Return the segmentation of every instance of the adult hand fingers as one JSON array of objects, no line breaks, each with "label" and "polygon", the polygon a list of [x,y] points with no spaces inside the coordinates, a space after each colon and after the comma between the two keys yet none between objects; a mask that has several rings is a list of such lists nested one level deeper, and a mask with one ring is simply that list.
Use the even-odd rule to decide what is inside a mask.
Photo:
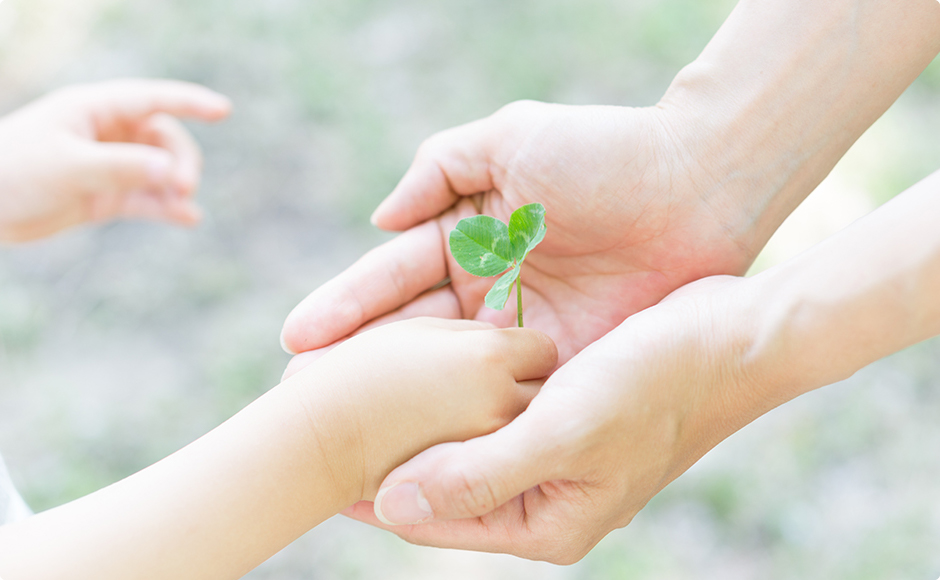
[{"label": "adult hand fingers", "polygon": [[483,517],[444,521],[439,521],[410,525],[388,525],[376,517],[374,503],[369,501],[361,501],[342,511],[342,515],[387,531],[394,533],[408,542],[419,545],[487,552],[510,552],[523,557],[531,557],[524,552],[514,552],[535,539],[536,531],[527,529],[524,524],[526,513],[523,504],[515,499]]},{"label": "adult hand fingers", "polygon": [[[573,484],[561,483],[566,489],[559,493],[549,484],[533,487],[505,503],[495,510],[481,517],[406,525],[389,525],[376,518],[374,502],[361,501],[342,511],[342,515],[391,532],[413,544],[446,548],[498,553],[506,553],[533,560],[541,560],[563,565],[572,564],[584,557],[610,529],[604,517],[582,499]],[[452,446],[458,444],[445,444],[438,447]]]},{"label": "adult hand fingers", "polygon": [[410,524],[485,516],[540,483],[562,477],[562,464],[552,433],[539,428],[539,424],[550,424],[539,419],[537,409],[531,407],[506,427],[492,434],[465,442],[441,445],[425,451],[390,473],[381,486],[375,501],[375,516],[388,525]]},{"label": "adult hand fingers", "polygon": [[419,149],[413,163],[392,193],[381,203],[372,216],[372,223],[385,230],[401,231],[436,216],[454,204],[460,197],[488,191],[495,188],[492,159],[493,153],[499,142],[492,120],[487,118],[438,133],[427,140]]},{"label": "adult hand fingers", "polygon": [[442,281],[447,275],[447,268],[440,230],[435,222],[427,222],[408,231],[369,252],[344,272],[309,295],[289,314],[282,329],[281,342],[285,350],[293,354],[322,347],[348,335],[371,320],[399,308]]},{"label": "adult hand fingers", "polygon": [[355,330],[351,335],[356,335],[374,328],[400,321],[421,317],[428,317],[448,319],[461,319],[461,311],[459,302],[452,288],[449,284],[441,288],[429,291],[401,307],[387,314],[377,318]]},{"label": "adult hand fingers", "polygon": [[[404,320],[422,317],[429,317],[449,319],[456,319],[460,317],[460,309],[455,295],[449,285],[435,290],[428,292],[389,314],[377,318],[355,330],[350,336],[357,335],[377,327]],[[309,365],[346,340],[341,339],[328,346],[295,355],[288,364],[282,377],[283,381]]]}]

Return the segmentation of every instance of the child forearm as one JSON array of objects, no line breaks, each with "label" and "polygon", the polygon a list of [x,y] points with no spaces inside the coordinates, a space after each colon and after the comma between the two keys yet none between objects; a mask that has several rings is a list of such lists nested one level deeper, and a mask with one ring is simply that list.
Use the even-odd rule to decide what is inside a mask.
[{"label": "child forearm", "polygon": [[5,580],[72,579],[234,579],[242,576],[320,522],[358,500],[361,487],[354,482],[355,476],[329,460],[338,455],[348,426],[335,423],[338,413],[313,414],[317,409],[338,410],[329,389],[301,389],[289,382],[273,389],[218,428],[178,452],[140,472],[88,496],[36,516],[20,524],[0,528],[0,574]]},{"label": "child forearm", "polygon": [[465,440],[496,431],[521,413],[538,390],[538,381],[556,366],[558,351],[546,335],[530,329],[496,329],[484,323],[462,320],[415,319],[382,326],[351,338],[262,397],[215,430],[170,457],[122,481],[79,500],[0,529],[0,575],[5,580],[221,580],[239,578],[323,520],[361,500],[374,498],[379,485],[391,470],[424,449],[444,442]]}]

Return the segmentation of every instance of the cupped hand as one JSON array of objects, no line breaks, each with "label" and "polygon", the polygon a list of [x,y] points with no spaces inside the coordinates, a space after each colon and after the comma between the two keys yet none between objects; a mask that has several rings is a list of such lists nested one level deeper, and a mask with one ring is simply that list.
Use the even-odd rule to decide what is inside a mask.
[{"label": "cupped hand", "polygon": [[[530,255],[521,271],[526,325],[547,332],[557,344],[562,363],[632,314],[650,306],[681,285],[710,274],[743,274],[764,240],[754,244],[753,217],[747,215],[713,175],[726,170],[713,147],[707,146],[682,119],[680,108],[663,106],[642,109],[600,106],[568,106],[523,101],[505,107],[491,117],[434,135],[422,145],[409,171],[372,217],[379,228],[408,231],[363,257],[349,269],[308,296],[287,318],[281,338],[286,350],[297,353],[325,347],[363,327],[418,315],[475,319],[510,327],[516,319],[514,299],[500,312],[483,307],[483,298],[494,280],[473,277],[458,266],[449,253],[447,238],[459,219],[481,212],[506,221],[514,208],[537,201],[546,206],[548,232],[544,242]],[[449,286],[435,288],[449,276]]]},{"label": "cupped hand", "polygon": [[198,221],[201,214],[191,198],[199,183],[202,162],[199,147],[177,118],[216,121],[228,115],[231,106],[227,98],[203,87],[185,82],[158,80],[121,80],[62,88],[0,119],[0,241],[21,242],[46,236],[73,225],[122,217],[161,220],[188,226]]},{"label": "cupped hand", "polygon": [[362,499],[374,499],[381,481],[396,467],[430,446],[449,441],[461,441],[493,432],[509,423],[526,408],[556,363],[556,348],[545,334],[532,329],[498,329],[489,324],[475,321],[417,318],[386,325],[355,336],[289,380],[303,387],[318,402],[309,409],[314,423],[336,421],[343,426],[330,446],[336,450],[327,460],[334,473],[353,472],[355,484],[340,485],[357,493],[345,506]]},{"label": "cupped hand", "polygon": [[383,482],[375,505],[363,501],[346,512],[349,516],[390,530],[412,543],[510,554],[565,564],[577,561],[611,530],[625,526],[655,494],[723,439],[782,400],[769,395],[764,372],[771,361],[762,354],[753,279],[718,276],[693,283],[633,317],[566,363],[550,377],[528,408],[508,426],[488,436],[461,443],[450,443],[431,448],[392,472]]}]

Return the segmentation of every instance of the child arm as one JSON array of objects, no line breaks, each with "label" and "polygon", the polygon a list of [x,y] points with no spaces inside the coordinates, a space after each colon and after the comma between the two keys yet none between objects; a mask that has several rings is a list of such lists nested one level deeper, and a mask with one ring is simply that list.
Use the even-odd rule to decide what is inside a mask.
[{"label": "child arm", "polygon": [[72,579],[237,579],[317,524],[362,499],[372,499],[381,481],[394,467],[429,446],[494,431],[523,410],[538,388],[524,382],[546,375],[555,366],[555,346],[541,333],[524,329],[496,330],[480,322],[423,320],[401,322],[357,336],[269,392],[216,429],[185,448],[135,475],[97,492],[19,523],[0,528],[0,574],[5,580]]}]

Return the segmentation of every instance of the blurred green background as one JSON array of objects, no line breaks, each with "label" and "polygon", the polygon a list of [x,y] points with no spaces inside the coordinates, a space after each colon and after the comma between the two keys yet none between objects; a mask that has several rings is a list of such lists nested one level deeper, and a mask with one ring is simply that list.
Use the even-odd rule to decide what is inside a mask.
[{"label": "blurred green background", "polygon": [[[699,53],[735,2],[686,0],[471,0],[159,0],[6,0],[0,6],[0,101],[3,112],[60,85],[124,76],[168,76],[204,83],[233,97],[237,112],[224,125],[193,127],[206,151],[206,172],[200,197],[210,218],[194,232],[131,222],[73,231],[44,242],[0,249],[0,446],[25,497],[37,511],[76,498],[146,466],[203,434],[277,382],[287,359],[278,346],[279,326],[293,304],[388,236],[370,228],[366,217],[401,176],[422,139],[439,130],[484,116],[512,100],[526,98],[569,103],[653,105],[677,71]],[[771,413],[732,437],[656,498],[628,528],[612,534],[579,564],[565,568],[507,557],[413,547],[379,531],[337,517],[308,534],[247,577],[255,580],[408,578],[839,579],[936,579],[940,569],[940,342],[931,340],[876,364],[843,383],[813,393]],[[755,268],[770,266],[832,233],[940,166],[940,62],[936,62],[858,144],[769,244]]]}]

